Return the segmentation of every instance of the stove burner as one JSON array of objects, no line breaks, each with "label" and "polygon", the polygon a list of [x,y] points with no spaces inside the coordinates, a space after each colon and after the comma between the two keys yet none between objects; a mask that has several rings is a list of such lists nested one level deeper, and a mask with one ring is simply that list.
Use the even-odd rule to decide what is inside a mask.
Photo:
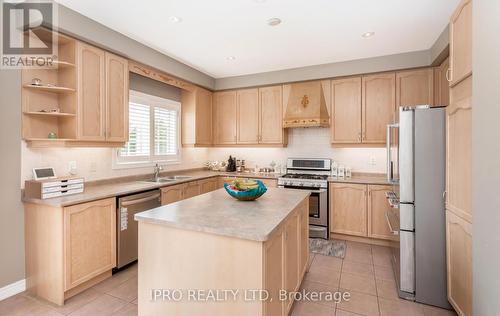
[{"label": "stove burner", "polygon": [[323,175],[305,174],[286,174],[282,177],[284,178],[295,179],[299,179],[318,180],[325,180],[329,177],[327,175]]}]

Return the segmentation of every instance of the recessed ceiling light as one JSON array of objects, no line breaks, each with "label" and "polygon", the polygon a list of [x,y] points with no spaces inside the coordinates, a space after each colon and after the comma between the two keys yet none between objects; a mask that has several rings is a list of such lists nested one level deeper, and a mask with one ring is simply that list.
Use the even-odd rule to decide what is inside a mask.
[{"label": "recessed ceiling light", "polygon": [[374,36],[375,34],[375,32],[365,32],[367,33],[363,33],[361,36],[364,38],[369,38]]},{"label": "recessed ceiling light", "polygon": [[268,18],[267,24],[270,26],[276,26],[280,24],[281,24],[282,20],[278,18],[270,18],[269,20]]},{"label": "recessed ceiling light", "polygon": [[268,0],[254,0],[254,2],[261,4],[266,2]]},{"label": "recessed ceiling light", "polygon": [[233,61],[237,58],[234,56],[228,56],[227,58],[226,56],[226,60],[231,61]]},{"label": "recessed ceiling light", "polygon": [[179,17],[175,16],[170,16],[169,19],[170,22],[173,23],[179,23],[183,20]]}]

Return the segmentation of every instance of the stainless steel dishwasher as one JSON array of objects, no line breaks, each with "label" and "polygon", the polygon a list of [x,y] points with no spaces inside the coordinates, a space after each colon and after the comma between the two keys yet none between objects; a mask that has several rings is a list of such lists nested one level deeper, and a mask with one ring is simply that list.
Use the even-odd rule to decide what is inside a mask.
[{"label": "stainless steel dishwasher", "polygon": [[130,263],[138,259],[138,224],[134,219],[134,215],[141,212],[161,206],[161,194],[159,189],[118,198],[117,217],[117,269],[121,268]]}]

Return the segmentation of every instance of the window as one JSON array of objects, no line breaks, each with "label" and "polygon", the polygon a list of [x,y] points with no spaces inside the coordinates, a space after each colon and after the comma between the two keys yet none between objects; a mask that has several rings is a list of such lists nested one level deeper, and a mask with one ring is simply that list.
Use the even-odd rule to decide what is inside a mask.
[{"label": "window", "polygon": [[129,100],[129,140],[124,147],[116,150],[114,165],[115,168],[123,168],[142,167],[152,165],[158,162],[165,164],[179,162],[180,158],[179,149],[179,123],[180,103],[178,102],[154,96],[131,90]]}]

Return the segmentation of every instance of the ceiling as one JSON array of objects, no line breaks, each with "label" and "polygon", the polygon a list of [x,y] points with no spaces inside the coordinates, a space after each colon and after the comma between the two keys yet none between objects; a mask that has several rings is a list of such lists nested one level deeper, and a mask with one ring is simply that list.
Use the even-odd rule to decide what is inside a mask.
[{"label": "ceiling", "polygon": [[[429,49],[444,29],[459,0],[238,0],[90,0],[56,0],[60,3],[123,34],[195,68],[215,78],[235,76],[372,57]],[[266,22],[273,17],[281,18],[282,23],[272,28]],[[374,36],[367,38],[360,36],[367,32],[375,32]],[[171,17],[178,17],[182,21],[175,23],[171,21]]]}]

